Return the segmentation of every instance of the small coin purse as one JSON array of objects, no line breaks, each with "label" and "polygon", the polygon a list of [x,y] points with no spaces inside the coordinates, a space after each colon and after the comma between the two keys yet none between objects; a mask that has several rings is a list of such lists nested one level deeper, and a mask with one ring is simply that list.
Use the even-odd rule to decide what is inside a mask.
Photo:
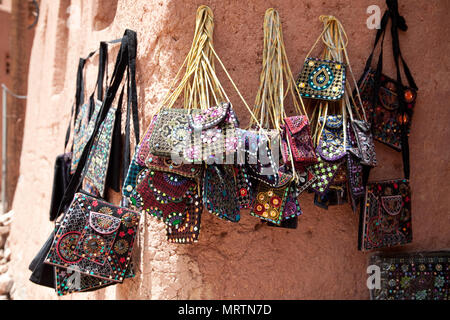
[{"label": "small coin purse", "polygon": [[297,85],[300,95],[304,97],[325,100],[339,100],[343,97],[345,89],[346,73],[346,69],[345,64],[336,61],[319,59],[310,57],[306,59],[302,70],[297,79]]}]

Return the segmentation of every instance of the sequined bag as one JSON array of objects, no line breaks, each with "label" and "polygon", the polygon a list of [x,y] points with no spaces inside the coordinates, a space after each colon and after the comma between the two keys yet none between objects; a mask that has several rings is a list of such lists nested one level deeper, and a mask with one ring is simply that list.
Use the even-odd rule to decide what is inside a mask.
[{"label": "sequined bag", "polygon": [[126,208],[115,206],[102,200],[89,196],[83,193],[77,193],[64,218],[56,234],[51,248],[44,262],[64,269],[71,268],[82,274],[115,282],[123,282],[130,262],[131,254],[140,217],[138,213]]},{"label": "sequined bag", "polygon": [[379,287],[374,286],[370,291],[371,300],[450,300],[450,282],[449,278],[450,262],[450,251],[446,251],[424,252],[392,253],[377,253],[371,256],[369,262],[370,266],[376,266],[380,269]]},{"label": "sequined bag", "polygon": [[254,193],[253,186],[250,179],[247,168],[242,165],[235,165],[234,168],[234,176],[236,180],[236,189],[238,202],[241,209],[248,209],[252,206],[254,199]]},{"label": "sequined bag", "polygon": [[325,122],[320,140],[317,147],[318,162],[312,166],[313,173],[318,179],[312,183],[311,188],[313,191],[320,195],[324,195],[327,191],[329,186],[333,181],[340,168],[344,164],[346,152],[344,146],[343,123],[343,119],[341,115],[328,115],[325,120],[322,116],[319,120],[322,125]]},{"label": "sequined bag", "polygon": [[188,197],[192,195],[197,186],[194,181],[178,175],[171,173],[152,170],[148,170],[131,195],[131,202],[136,209],[162,220],[167,226],[176,226],[181,224],[185,218],[185,209],[188,201]]},{"label": "sequined bag", "polygon": [[285,163],[290,163],[289,145],[293,154],[294,165],[301,167],[302,166],[307,166],[317,162],[317,158],[311,138],[310,128],[308,118],[302,115],[298,116],[288,117],[284,119],[285,124],[283,129],[282,150],[283,159]]},{"label": "sequined bag", "polygon": [[359,249],[363,251],[405,244],[412,242],[411,211],[411,193],[408,179],[400,179],[398,180],[391,180],[368,183],[366,188],[365,203],[362,209],[362,215],[360,221],[360,238]]},{"label": "sequined bag", "polygon": [[207,109],[189,117],[189,123],[191,143],[184,151],[184,157],[188,163],[204,161],[210,164],[215,163],[224,164],[227,156],[232,155],[234,160],[234,154],[237,152],[238,140],[236,129],[238,126],[238,121],[229,101]]},{"label": "sequined bag", "polygon": [[259,181],[257,185],[256,195],[253,207],[250,214],[263,220],[265,220],[277,225],[280,225],[283,218],[284,207],[285,207],[291,187],[292,179],[292,175],[283,173],[280,177],[278,185],[274,187],[263,182]]},{"label": "sequined bag", "polygon": [[190,244],[198,241],[199,237],[201,222],[201,217],[203,206],[201,199],[197,192],[197,189],[194,189],[192,193],[187,195],[187,202],[186,204],[184,221],[180,224],[169,226],[171,225],[166,225],[167,239],[170,243],[186,244]]},{"label": "sequined bag", "polygon": [[334,101],[339,100],[343,97],[345,89],[346,73],[346,69],[345,64],[336,61],[313,58],[310,57],[305,60],[302,71],[300,73],[297,79],[297,85],[299,92],[302,97]]},{"label": "sequined bag", "polygon": [[[408,134],[410,133],[411,122],[416,98],[416,90],[411,87],[403,86],[403,96],[399,98],[397,94],[397,89],[398,83],[394,80],[384,75],[380,75],[380,84],[377,93],[375,93],[375,71],[369,69],[360,82],[359,88],[364,107],[371,120],[373,126],[372,131],[375,139],[399,151],[401,150],[401,127],[402,121],[405,121]],[[403,116],[400,106],[399,99],[402,99],[406,106],[405,112]]]},{"label": "sequined bag", "polygon": [[205,175],[203,185],[203,202],[209,212],[222,219],[237,223],[240,219],[240,205],[239,200],[236,194],[237,187],[235,179],[233,166],[229,165],[208,165],[205,171]]},{"label": "sequined bag", "polygon": [[149,141],[149,151],[151,154],[164,157],[182,159],[184,149],[188,147],[190,143],[190,129],[189,125],[190,113],[195,113],[199,111],[195,110],[166,108],[160,111],[155,122]]},{"label": "sequined bag", "polygon": [[[390,1],[387,3],[389,8],[384,14],[381,20],[380,27],[377,31],[372,51],[367,60],[364,71],[358,83],[360,93],[364,108],[369,117],[372,127],[373,136],[377,140],[393,148],[398,151],[402,150],[402,144],[407,143],[407,138],[410,132],[412,118],[418,89],[413,77],[401,53],[399,39],[398,30],[407,31],[405,19],[399,15],[397,1]],[[386,30],[389,19],[392,20],[391,34],[394,59],[397,79],[395,80],[383,74],[383,47]],[[372,69],[372,63],[374,52],[381,39],[380,52],[376,69]],[[404,73],[408,82],[408,86],[403,85],[400,69],[400,61],[402,64]],[[405,146],[407,150],[410,147]]]}]

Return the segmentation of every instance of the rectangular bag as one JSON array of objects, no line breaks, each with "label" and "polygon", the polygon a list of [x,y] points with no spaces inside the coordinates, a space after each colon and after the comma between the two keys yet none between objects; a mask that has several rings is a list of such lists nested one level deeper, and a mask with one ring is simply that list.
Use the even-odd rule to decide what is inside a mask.
[{"label": "rectangular bag", "polygon": [[297,81],[297,85],[300,95],[304,97],[332,101],[340,100],[343,96],[345,91],[346,71],[346,67],[343,63],[331,60],[324,60],[310,57],[305,60],[302,70],[299,75]]},{"label": "rectangular bag", "polygon": [[345,162],[346,148],[344,148],[343,127],[343,119],[341,115],[328,115],[326,118],[322,117],[319,120],[322,125],[324,124],[322,134],[316,150],[318,158],[318,162],[312,166],[313,173],[318,178],[311,185],[311,189],[319,195],[324,195],[333,181],[340,168]]},{"label": "rectangular bag", "polygon": [[149,140],[149,152],[154,155],[171,158],[172,154],[180,158],[183,156],[183,150],[189,145],[191,136],[190,133],[189,121],[191,113],[197,113],[199,110],[175,109],[167,108],[169,109],[162,109],[158,115]]},{"label": "rectangular bag", "polygon": [[412,242],[411,211],[411,192],[408,180],[403,179],[373,182],[369,182],[366,187],[365,203],[362,208],[359,249],[364,251],[406,244]]},{"label": "rectangular bag", "polygon": [[294,165],[307,166],[317,162],[317,158],[312,141],[309,122],[306,116],[300,115],[302,116],[295,116],[284,118],[284,139],[282,139],[282,149],[283,159],[285,163],[290,163],[290,158],[287,139],[293,155]]},{"label": "rectangular bag", "polygon": [[230,103],[226,102],[199,112],[199,113],[190,115],[189,120],[191,143],[184,151],[183,157],[188,163],[204,161],[209,164],[216,163],[220,164],[225,163],[227,155],[233,155],[237,152],[238,144],[238,138],[236,130],[239,124],[235,114]]},{"label": "rectangular bag", "polygon": [[370,266],[378,267],[380,271],[380,288],[370,289],[370,300],[450,300],[450,282],[449,278],[450,264],[450,251],[437,251],[432,252],[393,253],[389,254],[377,253],[371,256],[369,262]]},{"label": "rectangular bag", "polygon": [[55,236],[53,244],[44,262],[64,269],[75,268],[82,274],[115,282],[123,282],[130,262],[132,249],[134,244],[140,217],[139,213],[125,208],[116,206],[82,193],[76,193],[74,198]]}]

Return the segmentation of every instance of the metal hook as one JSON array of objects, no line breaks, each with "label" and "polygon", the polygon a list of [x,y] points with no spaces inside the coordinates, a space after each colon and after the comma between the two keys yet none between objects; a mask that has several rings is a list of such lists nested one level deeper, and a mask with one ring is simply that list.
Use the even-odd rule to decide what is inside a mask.
[{"label": "metal hook", "polygon": [[39,17],[40,10],[39,9],[39,5],[37,1],[38,0],[32,0],[32,4],[34,5],[35,9],[36,15],[35,19],[31,25],[29,25],[27,29],[32,29],[37,24]]}]

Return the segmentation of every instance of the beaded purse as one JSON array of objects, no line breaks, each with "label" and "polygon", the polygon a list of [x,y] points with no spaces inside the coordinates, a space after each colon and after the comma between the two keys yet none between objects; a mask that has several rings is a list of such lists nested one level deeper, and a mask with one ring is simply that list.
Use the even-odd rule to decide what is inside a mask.
[{"label": "beaded purse", "polygon": [[229,165],[208,165],[205,171],[205,175],[203,185],[203,202],[209,212],[220,218],[233,222],[238,222],[240,219],[240,205],[238,197],[236,195],[237,186],[233,166]]},{"label": "beaded purse", "polygon": [[[375,72],[369,69],[363,76],[359,86],[363,106],[371,119],[373,136],[377,140],[399,151],[401,150],[401,127],[402,121],[405,121],[408,135],[410,133],[411,121],[415,104],[416,96],[416,90],[411,87],[403,86],[403,96],[399,98],[396,92],[398,84],[396,81],[384,75],[380,76],[379,92],[375,93]],[[404,114],[400,109],[399,99],[402,99],[406,106]]]},{"label": "beaded purse", "polygon": [[282,149],[283,161],[290,164],[289,145],[293,154],[294,165],[301,167],[310,165],[317,162],[317,158],[312,141],[308,118],[302,115],[298,116],[288,117],[284,119],[285,124],[283,132]]},{"label": "beaded purse", "polygon": [[363,251],[409,243],[412,241],[411,214],[411,193],[408,180],[403,179],[391,180],[368,183],[366,190],[365,203],[360,221],[360,241],[359,248]]},{"label": "beaded purse", "polygon": [[185,210],[187,201],[187,197],[191,195],[197,185],[193,180],[172,173],[150,170],[148,170],[145,176],[138,181],[138,185],[131,195],[131,202],[139,210],[164,221],[168,226],[176,226],[183,222],[185,215]]},{"label": "beaded purse", "polygon": [[190,140],[190,130],[189,125],[190,113],[195,113],[199,110],[177,109],[167,108],[169,109],[162,109],[159,113],[155,122],[149,141],[149,152],[154,155],[172,158],[172,156],[179,158],[183,155],[183,150],[189,146]]},{"label": "beaded purse", "polygon": [[283,173],[280,176],[278,185],[275,187],[267,184],[261,181],[258,182],[254,204],[250,214],[263,220],[265,220],[277,225],[280,225],[283,218],[284,209],[289,193],[291,189],[292,175]]},{"label": "beaded purse", "polygon": [[345,89],[346,74],[345,70],[346,70],[345,64],[336,61],[328,60],[323,60],[309,57],[305,60],[303,68],[297,79],[297,86],[300,94],[303,97],[318,99],[335,101],[340,99],[343,97]]},{"label": "beaded purse", "polygon": [[238,202],[241,209],[250,209],[254,200],[253,187],[247,170],[245,166],[241,165],[236,165],[234,168],[234,176],[236,180],[236,189]]},{"label": "beaded purse", "polygon": [[343,126],[343,119],[341,115],[328,115],[325,120],[322,116],[319,120],[322,125],[325,122],[320,140],[317,147],[318,162],[312,166],[313,173],[318,179],[312,183],[311,188],[313,191],[320,195],[324,195],[327,191],[329,186],[333,181],[340,168],[344,164],[346,152],[344,147]]},{"label": "beaded purse", "polygon": [[188,163],[197,163],[203,161],[208,162],[208,164],[217,163],[224,163],[225,157],[236,153],[238,145],[238,139],[236,129],[238,126],[238,120],[229,102],[206,109],[189,117],[189,123],[191,143],[184,151],[184,157]]},{"label": "beaded purse", "polygon": [[450,282],[449,278],[450,264],[450,251],[439,251],[437,252],[422,252],[406,253],[386,254],[378,253],[370,257],[370,265],[379,267],[381,272],[380,287],[369,290],[371,300],[450,300]]},{"label": "beaded purse", "polygon": [[70,268],[75,269],[80,273],[93,277],[108,280],[114,282],[123,282],[128,269],[140,217],[139,213],[122,207],[115,206],[102,200],[94,198],[82,193],[77,193],[66,214],[56,234],[51,248],[44,262],[65,269]]}]

